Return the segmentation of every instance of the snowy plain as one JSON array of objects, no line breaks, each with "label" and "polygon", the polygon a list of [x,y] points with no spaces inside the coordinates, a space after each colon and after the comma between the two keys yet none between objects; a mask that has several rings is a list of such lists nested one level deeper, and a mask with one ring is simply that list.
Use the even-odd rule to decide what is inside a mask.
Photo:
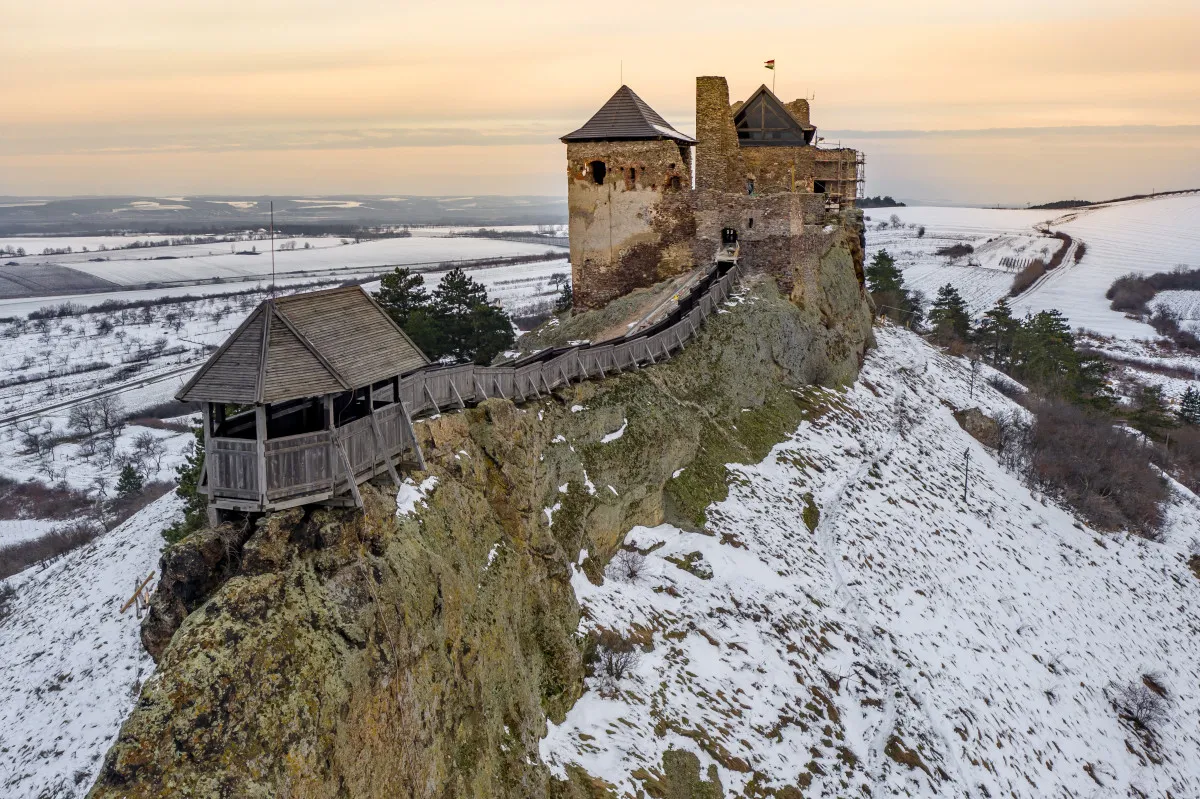
[{"label": "snowy plain", "polygon": [[[959,290],[974,314],[980,314],[1009,292],[1016,269],[1001,263],[1014,264],[1055,251],[1059,243],[1038,230],[1063,231],[1086,245],[1086,253],[1077,264],[1071,256],[1046,279],[1010,303],[1021,314],[1054,308],[1064,313],[1073,325],[1107,336],[1155,339],[1152,327],[1110,309],[1104,293],[1116,278],[1131,272],[1145,274],[1169,271],[1179,266],[1200,268],[1200,191],[1089,207],[1068,212],[966,208],[914,207],[866,210],[868,259],[881,249],[889,250],[904,270],[906,282],[932,299],[941,285],[949,283]],[[935,254],[937,249],[959,243],[973,245],[976,253],[953,259]],[[902,225],[879,227],[894,214]],[[924,226],[926,235],[918,237],[917,227]]]}]

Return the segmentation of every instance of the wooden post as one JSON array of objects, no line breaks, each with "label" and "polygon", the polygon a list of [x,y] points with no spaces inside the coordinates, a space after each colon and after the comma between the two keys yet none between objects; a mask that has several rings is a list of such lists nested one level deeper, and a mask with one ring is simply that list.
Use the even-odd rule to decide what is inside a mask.
[{"label": "wooden post", "polygon": [[[205,466],[212,453],[211,442],[213,430],[212,403],[206,402],[202,404],[202,422],[204,433],[203,441],[205,452]],[[209,475],[208,486],[203,490],[211,500],[213,494],[212,477],[213,476]],[[223,413],[223,405],[221,409]]]},{"label": "wooden post", "polygon": [[267,439],[267,406],[260,404],[255,406],[256,436],[257,470],[259,486],[260,503],[265,511],[267,503],[267,482],[265,452],[265,443]]},{"label": "wooden post", "polygon": [[371,423],[376,443],[377,451],[382,453],[383,459],[389,474],[396,488],[400,488],[401,482],[394,466],[384,438],[378,424],[376,417],[372,414],[371,419]]}]

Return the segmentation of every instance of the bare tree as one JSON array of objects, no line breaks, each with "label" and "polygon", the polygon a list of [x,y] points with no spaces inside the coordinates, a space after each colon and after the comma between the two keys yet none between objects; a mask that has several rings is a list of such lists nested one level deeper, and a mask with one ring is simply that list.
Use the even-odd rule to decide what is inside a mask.
[{"label": "bare tree", "polygon": [[627,582],[636,582],[645,567],[645,556],[634,549],[622,549],[616,555],[613,560],[614,567],[619,578]]},{"label": "bare tree", "polygon": [[138,470],[140,474],[147,475],[149,466],[153,465],[156,474],[161,468],[162,460],[166,453],[166,448],[162,441],[148,431],[144,431],[136,436],[133,441],[133,454],[137,461],[135,466],[140,466]]},{"label": "bare tree", "polygon": [[1168,715],[1168,704],[1165,697],[1165,692],[1156,675],[1149,674],[1143,676],[1141,680],[1124,685],[1110,685],[1110,700],[1118,714],[1138,731],[1151,737],[1155,736],[1167,719]]},{"label": "bare tree", "polygon": [[125,411],[123,402],[118,395],[111,394],[97,398],[91,404],[95,406],[94,410],[100,423],[100,428],[107,436],[111,440],[115,442],[125,427]]},{"label": "bare tree", "polygon": [[101,430],[101,421],[91,402],[71,407],[68,417],[68,425],[70,429],[79,435],[90,438],[98,434]]},{"label": "bare tree", "polygon": [[600,633],[597,648],[597,652],[602,674],[613,681],[618,681],[630,675],[640,661],[641,652],[632,641],[612,630],[604,630]]}]

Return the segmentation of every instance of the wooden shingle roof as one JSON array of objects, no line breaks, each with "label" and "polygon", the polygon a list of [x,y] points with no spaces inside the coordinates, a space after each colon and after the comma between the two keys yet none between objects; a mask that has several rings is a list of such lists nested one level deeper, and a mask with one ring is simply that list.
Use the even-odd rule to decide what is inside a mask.
[{"label": "wooden shingle roof", "polygon": [[622,85],[616,92],[583,127],[562,137],[562,142],[672,139],[685,144],[695,144],[696,140],[677,131],[626,85]]},{"label": "wooden shingle roof", "polygon": [[343,392],[414,370],[429,361],[395,323],[361,287],[351,286],[269,299],[261,303],[176,395],[180,401],[205,401],[247,404],[263,404]]}]

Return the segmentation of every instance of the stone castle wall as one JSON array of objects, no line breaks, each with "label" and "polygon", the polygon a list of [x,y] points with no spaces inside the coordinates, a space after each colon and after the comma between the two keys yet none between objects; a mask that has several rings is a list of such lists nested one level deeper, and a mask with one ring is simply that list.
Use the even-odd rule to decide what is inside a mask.
[{"label": "stone castle wall", "polygon": [[[829,199],[855,197],[857,151],[812,147],[740,147],[733,118],[740,104],[731,105],[727,80],[718,76],[697,77],[696,113],[695,190],[691,190],[690,151],[673,141],[571,142],[567,151],[572,275],[576,310],[599,308],[615,298],[713,260],[720,247],[722,229],[735,229],[747,267],[775,276],[782,291],[790,294],[798,281],[813,281],[820,253],[828,246],[830,224],[859,236],[862,216],[853,210],[826,210]],[[806,125],[811,117],[808,100],[798,99],[786,104],[788,111]],[[592,162],[603,161],[606,173],[601,184],[593,180]],[[827,183],[824,194],[813,191],[817,180]]]},{"label": "stone castle wall", "polygon": [[[576,309],[599,308],[616,297],[680,273],[693,267],[691,240],[695,230],[690,199],[691,178],[689,149],[669,140],[612,142],[575,142],[567,144],[568,200],[570,219],[570,256]],[[600,183],[596,183],[592,163],[603,162],[605,173]]]}]

